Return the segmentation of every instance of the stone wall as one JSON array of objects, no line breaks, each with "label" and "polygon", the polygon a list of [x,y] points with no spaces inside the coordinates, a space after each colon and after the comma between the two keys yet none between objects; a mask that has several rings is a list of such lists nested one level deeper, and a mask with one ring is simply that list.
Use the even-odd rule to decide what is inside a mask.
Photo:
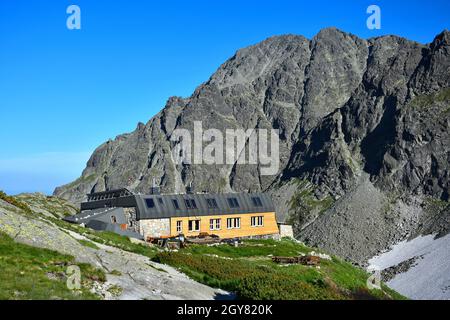
[{"label": "stone wall", "polygon": [[166,218],[167,219],[156,219],[140,220],[139,222],[140,228],[140,232],[144,237],[145,240],[149,237],[154,237],[169,236],[170,234],[170,219]]},{"label": "stone wall", "polygon": [[128,228],[128,230],[136,232],[140,232],[140,230],[139,221],[137,221],[136,208],[134,207],[130,207],[132,208],[124,208],[124,213],[127,220]]},{"label": "stone wall", "polygon": [[280,234],[280,238],[286,237],[293,238],[294,238],[293,229],[292,225],[280,224],[279,226]]}]

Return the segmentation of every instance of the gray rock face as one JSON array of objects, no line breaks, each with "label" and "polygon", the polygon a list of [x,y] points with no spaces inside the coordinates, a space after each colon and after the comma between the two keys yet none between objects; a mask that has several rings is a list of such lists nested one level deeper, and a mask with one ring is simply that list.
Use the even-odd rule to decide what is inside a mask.
[{"label": "gray rock face", "polygon": [[[379,233],[380,241],[371,241],[363,251],[355,255],[351,244],[355,238],[340,239],[340,235],[324,228],[324,219],[338,230],[347,230],[345,221],[353,221],[358,228],[363,226],[356,210],[364,210],[365,206],[354,203],[350,205],[354,210],[333,206],[305,225],[297,225],[297,235],[302,239],[335,251],[345,251],[343,255],[356,261],[363,261],[394,241],[400,224],[405,226],[404,237],[414,233],[421,215],[422,204],[428,196],[448,201],[450,193],[449,176],[450,37],[450,31],[444,31],[430,44],[424,45],[395,36],[388,36],[365,40],[330,27],[322,31],[311,40],[295,35],[277,36],[239,51],[219,68],[207,82],[198,87],[190,98],[171,97],[162,111],[145,124],[140,123],[134,132],[120,136],[100,146],[91,157],[80,179],[55,190],[55,195],[77,202],[82,201],[88,192],[125,187],[147,194],[154,178],[164,192],[183,192],[191,182],[197,191],[223,192],[228,191],[270,191],[280,207],[279,217],[295,219],[290,202],[295,190],[285,187],[294,180],[307,180],[315,186],[314,197],[319,200],[331,197],[335,200],[343,198],[355,199],[355,193],[370,184],[387,201],[385,206],[374,203],[379,197],[367,198],[367,205],[375,214],[373,229],[386,227],[389,231]],[[194,121],[203,121],[203,129],[243,129],[274,128],[280,131],[280,170],[275,176],[261,176],[259,165],[177,165],[171,154],[176,145],[170,140],[174,130],[182,128],[192,130]],[[345,213],[346,219],[334,217]],[[334,245],[338,237],[342,245]]]}]

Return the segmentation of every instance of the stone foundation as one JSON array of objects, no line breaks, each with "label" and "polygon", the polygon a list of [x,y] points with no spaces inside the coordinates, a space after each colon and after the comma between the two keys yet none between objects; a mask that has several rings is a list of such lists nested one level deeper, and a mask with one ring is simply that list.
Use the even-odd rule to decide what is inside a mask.
[{"label": "stone foundation", "polygon": [[288,237],[289,238],[294,238],[293,229],[292,225],[280,224],[279,226],[280,234],[280,238]]},{"label": "stone foundation", "polygon": [[124,208],[124,213],[127,220],[128,227],[127,229],[131,231],[138,232],[140,232],[139,221],[137,221],[137,219],[136,208],[132,207],[133,208]]},{"label": "stone foundation", "polygon": [[165,236],[170,236],[170,220],[171,219],[168,218],[164,219],[155,219],[143,220],[139,221],[140,231],[139,229],[140,234],[144,236],[144,239],[150,238],[148,237],[155,238]]}]

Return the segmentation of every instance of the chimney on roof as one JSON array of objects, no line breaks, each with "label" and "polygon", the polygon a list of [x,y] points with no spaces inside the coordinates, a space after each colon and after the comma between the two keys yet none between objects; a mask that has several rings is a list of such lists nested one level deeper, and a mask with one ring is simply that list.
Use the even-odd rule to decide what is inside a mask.
[{"label": "chimney on roof", "polygon": [[152,186],[150,190],[150,194],[153,195],[159,195],[161,194],[160,187],[156,185],[155,179],[153,178]]}]

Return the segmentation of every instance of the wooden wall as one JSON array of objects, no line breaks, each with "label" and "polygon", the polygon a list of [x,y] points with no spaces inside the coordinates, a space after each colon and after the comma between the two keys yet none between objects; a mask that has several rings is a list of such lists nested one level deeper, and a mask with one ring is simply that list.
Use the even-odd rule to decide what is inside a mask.
[{"label": "wooden wall", "polygon": [[[277,234],[279,233],[276,217],[274,212],[270,212],[266,213],[239,214],[229,215],[208,216],[188,217],[177,217],[171,218],[170,224],[171,236],[176,236],[178,235],[176,227],[178,221],[182,221],[182,233],[186,236],[197,236],[201,233],[205,233],[218,235],[221,239],[226,239],[238,237],[257,236]],[[227,218],[241,218],[241,225],[239,229],[227,229]],[[188,232],[188,220],[200,220],[200,232]],[[264,216],[264,225],[261,227],[255,227],[251,226],[251,216]],[[221,230],[210,230],[210,219],[221,219]]]}]

